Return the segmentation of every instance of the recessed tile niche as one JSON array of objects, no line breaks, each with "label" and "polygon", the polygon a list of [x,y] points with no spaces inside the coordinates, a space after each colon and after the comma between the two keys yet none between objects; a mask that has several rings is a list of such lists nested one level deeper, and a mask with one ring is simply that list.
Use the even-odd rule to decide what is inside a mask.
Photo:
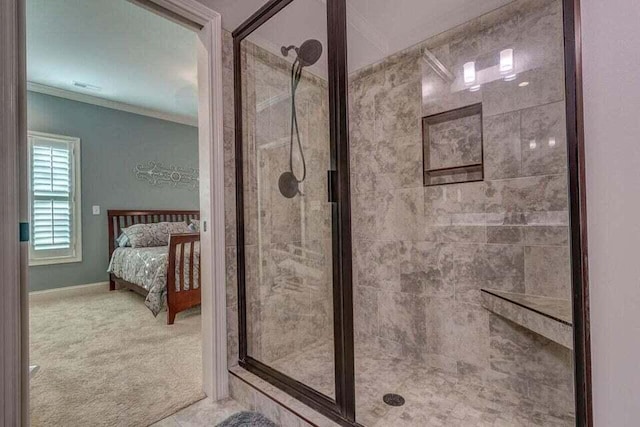
[{"label": "recessed tile niche", "polygon": [[423,117],[422,122],[423,135],[424,185],[429,186],[467,182],[482,181],[484,177],[483,158],[483,143],[482,104],[478,103],[450,111]]}]

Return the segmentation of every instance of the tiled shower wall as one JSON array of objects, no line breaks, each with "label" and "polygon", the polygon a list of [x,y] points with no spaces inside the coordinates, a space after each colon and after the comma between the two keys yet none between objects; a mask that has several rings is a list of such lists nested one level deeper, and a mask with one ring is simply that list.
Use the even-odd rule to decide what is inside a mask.
[{"label": "tiled shower wall", "polygon": [[225,255],[226,277],[227,335],[227,359],[229,368],[238,365],[238,315],[237,306],[238,302],[237,287],[237,250],[236,213],[235,144],[234,101],[234,76],[233,53],[233,41],[231,33],[223,30],[222,56],[223,66],[223,93],[224,155],[225,213]]},{"label": "tiled shower wall", "polygon": [[[278,177],[289,169],[290,117],[290,64],[245,39],[242,50],[243,70],[244,179],[245,239],[248,351],[252,357],[269,364],[332,337],[331,226],[331,210],[327,203],[326,172],[329,166],[328,94],[326,81],[305,71],[297,90],[296,101],[299,127],[307,168],[307,178],[300,188],[302,194],[290,199],[283,197],[278,190]],[[225,97],[225,126],[227,209],[227,273],[229,322],[234,334],[229,346],[233,364],[237,362],[236,268],[235,227],[234,183],[233,127],[228,127],[232,117],[230,99]],[[228,60],[232,40],[225,34],[225,90],[229,91],[232,67]],[[294,141],[294,168],[298,177],[302,174],[298,148]],[[292,362],[286,366],[296,370]]]},{"label": "tiled shower wall", "polygon": [[[488,312],[481,306],[480,289],[485,288],[569,299],[570,293],[563,55],[562,9],[561,0],[518,1],[385,59],[380,63],[351,74],[349,87],[353,233],[356,360],[379,351],[453,371],[551,405],[566,414],[573,410],[571,351]],[[484,160],[485,181],[481,182],[423,187],[421,117],[481,102],[483,106]],[[464,62],[475,61],[478,71],[497,66],[500,50],[513,47],[518,78],[508,83],[499,78],[484,84],[477,93],[443,80],[423,58],[427,48],[461,81]]]}]

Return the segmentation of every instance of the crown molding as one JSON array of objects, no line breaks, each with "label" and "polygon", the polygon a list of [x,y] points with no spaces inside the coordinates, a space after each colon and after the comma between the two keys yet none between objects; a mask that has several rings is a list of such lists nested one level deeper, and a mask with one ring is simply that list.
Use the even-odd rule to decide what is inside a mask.
[{"label": "crown molding", "polygon": [[33,92],[44,94],[103,107],[126,112],[145,116],[195,127],[198,125],[197,118],[164,112],[148,108],[133,105],[117,101],[110,100],[90,95],[58,88],[33,82],[27,82],[27,90]]}]

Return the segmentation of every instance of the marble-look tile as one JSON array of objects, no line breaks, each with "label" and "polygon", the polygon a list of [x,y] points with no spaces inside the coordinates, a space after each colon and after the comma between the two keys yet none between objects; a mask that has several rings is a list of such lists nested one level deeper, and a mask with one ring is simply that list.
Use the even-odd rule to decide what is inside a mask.
[{"label": "marble-look tile", "polygon": [[524,175],[540,175],[559,174],[566,170],[566,132],[565,105],[562,101],[522,111],[522,171]]},{"label": "marble-look tile", "polygon": [[225,127],[223,132],[224,146],[224,183],[225,187],[235,187],[235,137],[234,128],[229,127]]},{"label": "marble-look tile", "polygon": [[270,362],[271,367],[311,387],[329,397],[335,398],[335,385],[334,352],[333,339],[319,341],[295,352],[286,355],[280,359]]},{"label": "marble-look tile", "polygon": [[531,177],[491,181],[486,182],[486,206],[487,212],[492,213],[534,212],[567,211],[567,186],[566,177],[562,175],[549,175],[551,176]]},{"label": "marble-look tile", "polygon": [[502,49],[513,44],[521,31],[520,16],[518,9],[514,10],[514,8],[508,6],[498,9],[491,13],[484,15],[479,18],[481,29],[478,34],[483,52],[498,52]]},{"label": "marble-look tile", "polygon": [[[526,365],[527,375],[531,382],[558,390],[563,391],[568,394],[572,393],[573,389],[573,352],[567,347],[551,341],[545,338],[540,337],[537,343],[531,347],[530,356],[530,362]],[[537,388],[530,386],[530,390]]]},{"label": "marble-look tile", "polygon": [[483,225],[472,225],[468,226],[464,225],[445,225],[441,226],[428,226],[427,233],[434,233],[435,239],[440,242],[459,243],[483,243],[487,241],[487,228]]},{"label": "marble-look tile", "polygon": [[574,391],[568,391],[564,388],[559,390],[539,384],[534,385],[536,386],[530,388],[529,398],[540,406],[545,408],[547,413],[544,417],[544,425],[572,425],[575,419]]},{"label": "marble-look tile", "polygon": [[523,229],[523,227],[517,226],[488,226],[487,229],[487,243],[510,244],[520,244],[523,240],[523,234],[527,233]]},{"label": "marble-look tile", "polygon": [[421,52],[419,48],[414,47],[386,58],[382,67],[384,69],[385,87],[392,88],[408,83],[416,82],[419,79]]},{"label": "marble-look tile", "polygon": [[528,0],[519,3],[519,26],[520,30],[515,40],[515,50],[523,52],[522,58],[515,58],[520,61],[525,68],[548,66],[553,64],[556,60],[564,58],[563,27],[563,7],[560,1],[552,0],[544,0],[540,1]]},{"label": "marble-look tile", "polygon": [[353,191],[357,193],[363,192],[378,191],[389,189],[418,187],[422,186],[422,149],[419,142],[406,138],[402,140],[396,140],[395,144],[377,143],[371,146],[352,150],[351,158],[353,163]]},{"label": "marble-look tile", "polygon": [[420,144],[421,139],[420,100],[421,86],[419,79],[414,82],[411,82],[387,89],[379,93],[375,96],[375,133],[374,138],[375,142],[386,144],[390,144],[399,138],[407,138]]},{"label": "marble-look tile", "polygon": [[223,31],[223,53],[222,57],[223,61],[223,122],[225,127],[234,128],[234,83],[233,60],[233,41],[231,35],[228,31]]},{"label": "marble-look tile", "polygon": [[374,139],[374,126],[372,126],[375,120],[375,97],[383,90],[385,78],[384,69],[381,72],[373,73],[363,77],[355,78],[350,79],[348,88],[349,92],[349,135],[350,145],[351,149],[368,148],[372,146]]},{"label": "marble-look tile", "polygon": [[451,280],[457,283],[484,285],[488,283],[502,283],[507,279],[506,283],[510,283],[514,287],[524,286],[524,252],[522,247],[513,245],[464,245],[448,244],[443,247],[439,266],[446,280]]},{"label": "marble-look tile", "polygon": [[488,367],[489,361],[489,314],[483,308],[473,305],[462,303],[456,303],[455,308],[455,323],[456,327],[455,336],[457,340],[457,360],[477,366]]},{"label": "marble-look tile", "polygon": [[571,294],[570,256],[568,247],[548,246],[529,246],[525,248],[525,281],[526,293],[530,294],[556,298],[562,298],[569,299]]},{"label": "marble-look tile", "polygon": [[510,113],[484,118],[484,167],[486,179],[490,179],[512,178],[520,176],[522,168],[522,155],[520,125],[520,112],[512,112]]},{"label": "marble-look tile", "polygon": [[[571,326],[562,323],[541,314],[485,292],[482,292],[482,304],[486,309],[503,317],[569,349],[573,348],[573,330]],[[570,300],[562,300],[566,305],[570,306]]]},{"label": "marble-look tile", "polygon": [[424,209],[426,220],[426,225],[448,225],[471,226],[481,226],[486,224],[485,215],[485,200],[486,202],[485,189],[486,182],[473,182],[475,183],[455,184],[446,186],[424,187],[424,201],[425,205]]},{"label": "marble-look tile", "polygon": [[563,246],[568,245],[569,231],[567,226],[529,226],[524,228],[524,240],[527,245],[558,245]]},{"label": "marble-look tile", "polygon": [[382,194],[381,202],[377,207],[377,215],[376,232],[379,239],[387,240],[419,241],[424,240],[425,220],[424,208],[425,209],[423,188],[414,188],[412,189],[406,189],[396,190]]},{"label": "marble-look tile", "polygon": [[455,311],[456,305],[453,299],[430,298],[425,301],[426,307],[426,331],[427,339],[426,352],[430,354],[442,355],[457,358],[458,341],[456,336]]},{"label": "marble-look tile", "polygon": [[352,194],[351,222],[352,226],[352,235],[354,240],[373,240],[377,229],[377,207],[382,196],[378,193],[374,192],[367,192],[365,193],[358,193]]},{"label": "marble-look tile", "polygon": [[[548,340],[496,315],[492,315],[490,320],[491,330],[491,365],[494,370],[526,381],[526,387],[517,394],[521,396],[524,392],[528,396],[536,398],[528,408],[527,412],[521,412],[523,416],[541,411],[540,403],[541,399],[546,392],[544,388],[552,389],[550,385],[554,386],[556,390],[560,389],[564,390],[565,396],[570,395],[572,388],[572,374],[570,350]],[[545,401],[546,415],[557,415],[557,410]],[[570,421],[570,409],[562,415],[566,422]]]},{"label": "marble-look tile", "polygon": [[379,336],[378,305],[378,300],[379,290],[363,286],[354,286],[354,332],[356,340],[360,340],[368,338],[373,338]]},{"label": "marble-look tile", "polygon": [[230,187],[225,186],[224,192],[225,224],[225,246],[234,246],[237,244],[236,233],[236,205],[235,188],[234,186]]},{"label": "marble-look tile", "polygon": [[426,338],[425,309],[424,298],[420,296],[398,292],[381,291],[378,302],[379,322],[379,331],[382,338],[397,342],[403,345],[415,348],[424,346]]},{"label": "marble-look tile", "polygon": [[441,298],[451,298],[454,294],[454,288],[452,284],[443,280],[442,273],[437,267],[427,266],[421,271],[400,274],[400,285],[402,292],[411,294],[424,295],[428,297]]},{"label": "marble-look tile", "polygon": [[382,289],[390,287],[398,289],[399,285],[400,265],[398,261],[400,256],[401,246],[399,242],[393,241],[355,240],[354,245],[354,267],[357,277],[359,286],[367,286]]},{"label": "marble-look tile", "polygon": [[[483,114],[487,117],[547,104],[562,101],[564,97],[564,70],[561,59],[555,65],[542,68],[536,68],[521,73],[515,81],[507,82],[500,80],[488,83],[482,88],[483,106]],[[529,85],[522,87],[518,85],[525,80]]]},{"label": "marble-look tile", "polygon": [[430,125],[428,127],[428,141],[424,141],[425,147],[425,159],[428,159],[428,164],[424,166],[433,169],[459,166],[480,163],[482,162],[482,123],[480,115],[475,115]]},{"label": "marble-look tile", "polygon": [[481,287],[478,283],[474,283],[456,282],[455,285],[455,292],[454,297],[456,302],[470,304],[481,305]]},{"label": "marble-look tile", "polygon": [[526,366],[530,362],[529,353],[532,344],[535,340],[533,332],[528,331],[522,327],[503,318],[493,314],[489,316],[490,334],[490,363],[492,370],[507,375],[517,377],[526,381],[528,379],[527,375]]},{"label": "marble-look tile", "polygon": [[226,270],[225,274],[226,292],[226,306],[229,307],[237,306],[237,247],[233,246],[227,246],[225,249],[225,262]]}]

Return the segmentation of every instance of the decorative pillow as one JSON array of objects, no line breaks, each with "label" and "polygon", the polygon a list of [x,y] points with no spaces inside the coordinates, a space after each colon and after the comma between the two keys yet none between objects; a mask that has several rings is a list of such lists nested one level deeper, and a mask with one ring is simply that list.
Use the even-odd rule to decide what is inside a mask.
[{"label": "decorative pillow", "polygon": [[130,244],[132,248],[149,247],[164,246],[168,245],[170,234],[189,233],[190,231],[189,226],[184,222],[158,222],[160,223],[142,224],[136,224],[122,230],[127,236]]},{"label": "decorative pillow", "polygon": [[200,220],[194,220],[196,219],[190,221],[189,227],[192,232],[199,232],[200,230]]},{"label": "decorative pillow", "polygon": [[130,244],[128,236],[127,237],[126,233],[122,232],[118,238],[116,240],[116,247],[125,247],[130,246]]}]

